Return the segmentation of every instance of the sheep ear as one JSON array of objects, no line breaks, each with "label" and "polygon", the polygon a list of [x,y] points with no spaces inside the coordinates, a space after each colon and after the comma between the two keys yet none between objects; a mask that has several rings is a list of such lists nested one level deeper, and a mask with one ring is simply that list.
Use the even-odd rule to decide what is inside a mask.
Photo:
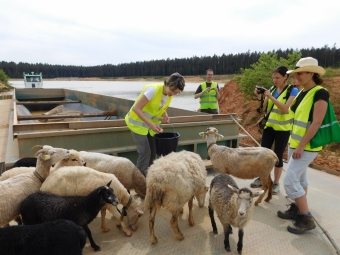
[{"label": "sheep ear", "polygon": [[254,193],[253,193],[252,197],[255,198],[253,197],[257,197],[265,192],[263,191],[265,190],[260,190],[262,191],[258,191]]},{"label": "sheep ear", "polygon": [[106,186],[109,187],[110,187],[110,186],[112,182],[112,179],[109,183],[108,182]]},{"label": "sheep ear", "polygon": [[42,149],[40,150],[34,154],[34,157],[37,157],[39,154],[44,152],[44,150]]},{"label": "sheep ear", "polygon": [[240,190],[228,184],[228,186],[234,193],[238,193],[239,191]]},{"label": "sheep ear", "polygon": [[36,145],[32,147],[31,150],[36,149],[43,149],[43,146],[41,145]]},{"label": "sheep ear", "polygon": [[49,160],[51,158],[50,155],[43,155],[45,161]]},{"label": "sheep ear", "polygon": [[223,136],[224,138],[224,136],[220,134],[217,134],[215,135],[219,137],[217,137],[219,141],[220,141]]},{"label": "sheep ear", "polygon": [[205,138],[205,132],[200,132],[199,135],[203,138]]}]

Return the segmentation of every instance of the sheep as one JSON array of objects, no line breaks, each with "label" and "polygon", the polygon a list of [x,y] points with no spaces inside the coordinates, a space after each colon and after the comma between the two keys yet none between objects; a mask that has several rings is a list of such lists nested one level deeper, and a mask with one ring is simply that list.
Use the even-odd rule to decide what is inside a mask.
[{"label": "sheep", "polygon": [[35,171],[33,172],[21,174],[0,182],[0,227],[5,225],[15,218],[19,215],[19,207],[22,201],[29,195],[38,191],[42,184],[49,174],[51,166],[61,160],[69,157],[69,151],[65,149],[48,147],[50,148],[43,148],[34,155],[38,157],[37,164]]},{"label": "sheep", "polygon": [[[112,186],[115,191],[115,194],[119,201],[119,203],[123,205],[123,211],[127,212],[128,224],[133,230],[137,230],[137,220],[144,214],[140,207],[141,201],[133,198],[113,174],[103,173],[88,167],[63,167],[52,173],[46,180],[41,187],[41,191],[50,192],[59,195],[65,196],[86,195],[90,193],[93,189],[97,187],[102,183],[112,180]],[[116,218],[120,219],[120,224],[127,236],[131,236],[132,232],[126,227],[123,221],[123,216],[120,215],[115,207],[107,204],[104,208],[108,209]],[[102,223],[101,228],[106,232],[111,230],[105,226],[105,216],[102,209]]]},{"label": "sheep", "polygon": [[170,223],[175,238],[183,241],[184,237],[178,227],[178,217],[183,208],[184,204],[188,202],[189,212],[189,216],[188,221],[190,226],[194,226],[195,224],[192,213],[193,200],[194,196],[197,198],[199,206],[203,207],[206,193],[208,189],[205,185],[205,181],[207,173],[203,161],[198,154],[187,151],[182,151],[180,152],[173,152],[154,161],[154,163],[149,167],[146,179],[147,185],[147,191],[145,199],[145,210],[149,210],[150,213],[149,218],[150,240],[152,244],[156,244],[158,241],[154,233],[154,226],[156,211],[162,207],[168,210],[172,215]]},{"label": "sheep", "polygon": [[[71,149],[70,151],[69,149],[70,155],[68,158],[63,159],[56,163],[54,167],[51,168],[50,173],[62,167],[67,166],[86,166],[86,162],[84,160],[80,155],[78,151]],[[35,169],[35,164],[34,167],[28,167],[28,165],[25,167],[18,167],[12,168],[4,172],[0,177],[0,181],[2,181],[12,177],[20,174],[25,173],[33,172]],[[22,158],[15,163],[18,163],[22,159],[21,164],[24,164],[26,159],[31,159],[29,158]],[[35,161],[36,163],[37,159],[38,158],[31,158],[36,160]]]},{"label": "sheep", "polygon": [[[20,159],[15,162],[12,168],[21,167],[36,167],[37,158],[35,157],[25,157]],[[45,149],[48,148],[52,148],[51,146],[47,145],[42,146],[38,145],[34,146],[33,145],[32,149],[41,148],[41,147]]]},{"label": "sheep", "polygon": [[260,195],[255,203],[256,207],[261,202],[267,190],[268,190],[268,195],[265,201],[268,202],[272,199],[272,186],[273,182],[270,175],[273,168],[279,161],[277,155],[271,150],[267,148],[261,147],[231,148],[219,145],[216,144],[216,139],[224,135],[219,134],[217,128],[211,127],[198,134],[204,138],[205,136],[208,144],[207,148],[213,167],[223,174],[226,173],[242,179],[252,179],[258,177],[260,177],[264,193]]},{"label": "sheep", "polygon": [[210,194],[208,210],[214,234],[218,234],[216,223],[214,217],[214,211],[216,211],[218,217],[224,229],[225,238],[224,240],[224,244],[226,251],[230,252],[229,236],[232,232],[232,226],[239,229],[238,233],[239,239],[237,245],[238,254],[242,254],[243,242],[244,228],[251,217],[254,205],[253,204],[253,198],[265,192],[263,190],[253,193],[247,188],[239,189],[236,183],[230,175],[226,174],[220,174],[211,181],[210,188]]},{"label": "sheep", "polygon": [[127,190],[134,189],[138,195],[142,198],[144,198],[146,193],[146,181],[145,177],[129,159],[122,157],[112,156],[100,153],[80,151],[80,155],[86,162],[88,167],[92,168],[98,171],[108,173],[114,174],[117,178],[123,185]]},{"label": "sheep", "polygon": [[54,220],[61,219],[71,220],[83,228],[87,235],[91,244],[91,246],[95,251],[99,251],[100,247],[95,243],[88,225],[97,215],[106,202],[113,205],[118,205],[118,201],[113,192],[113,188],[110,188],[111,181],[105,185],[107,186],[101,186],[93,190],[92,192],[85,196],[61,196],[46,192],[41,191],[30,195],[23,201],[20,207],[20,211],[24,225],[32,225]]},{"label": "sheep", "polygon": [[86,243],[86,234],[84,230],[71,221],[59,219],[55,221],[34,225],[12,226],[0,228],[0,249],[2,254],[11,255],[15,255],[19,254],[26,255],[43,255],[47,254],[52,255],[82,255],[82,250]]}]

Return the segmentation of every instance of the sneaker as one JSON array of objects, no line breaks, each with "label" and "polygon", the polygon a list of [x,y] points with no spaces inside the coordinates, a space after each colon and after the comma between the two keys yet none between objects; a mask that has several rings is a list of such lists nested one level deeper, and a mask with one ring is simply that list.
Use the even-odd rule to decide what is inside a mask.
[{"label": "sneaker", "polygon": [[290,208],[287,210],[283,212],[279,211],[277,213],[278,216],[283,219],[295,219],[297,215],[299,210],[298,206],[294,203],[292,203],[291,205],[290,203]]},{"label": "sneaker", "polygon": [[255,179],[250,185],[252,188],[257,188],[262,186],[260,178],[259,177]]},{"label": "sneaker", "polygon": [[280,192],[279,185],[279,183],[274,183],[273,186],[272,190],[272,194],[276,195],[277,194]]},{"label": "sneaker", "polygon": [[298,213],[295,220],[294,225],[293,227],[289,226],[288,225],[287,230],[291,233],[297,234],[301,234],[308,230],[311,230],[315,228],[316,226],[313,218],[311,215],[301,214]]}]

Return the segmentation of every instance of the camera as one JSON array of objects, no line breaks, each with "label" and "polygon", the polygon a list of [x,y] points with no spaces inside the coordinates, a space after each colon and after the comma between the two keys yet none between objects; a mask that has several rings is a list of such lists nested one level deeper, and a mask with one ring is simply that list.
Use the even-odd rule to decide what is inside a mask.
[{"label": "camera", "polygon": [[264,94],[265,90],[264,88],[260,87],[258,88],[257,89],[257,94]]}]

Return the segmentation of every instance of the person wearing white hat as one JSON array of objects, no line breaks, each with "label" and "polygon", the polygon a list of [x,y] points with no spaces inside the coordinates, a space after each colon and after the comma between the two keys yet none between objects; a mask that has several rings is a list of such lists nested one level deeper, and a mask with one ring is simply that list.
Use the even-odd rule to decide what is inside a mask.
[{"label": "person wearing white hat", "polygon": [[287,73],[295,73],[295,77],[303,88],[292,103],[290,110],[294,112],[294,116],[291,134],[289,139],[288,156],[288,164],[286,174],[284,180],[284,187],[288,196],[296,202],[292,203],[289,209],[285,211],[278,211],[277,213],[280,218],[287,219],[295,219],[294,226],[288,226],[287,230],[292,233],[297,234],[301,234],[316,227],[314,220],[309,210],[306,194],[309,183],[306,176],[307,168],[321,150],[322,146],[315,148],[310,147],[310,141],[315,135],[323,121],[328,106],[329,92],[321,86],[323,80],[319,77],[325,74],[325,69],[318,65],[318,61],[311,57],[302,58],[298,61],[294,70],[287,71]]}]

